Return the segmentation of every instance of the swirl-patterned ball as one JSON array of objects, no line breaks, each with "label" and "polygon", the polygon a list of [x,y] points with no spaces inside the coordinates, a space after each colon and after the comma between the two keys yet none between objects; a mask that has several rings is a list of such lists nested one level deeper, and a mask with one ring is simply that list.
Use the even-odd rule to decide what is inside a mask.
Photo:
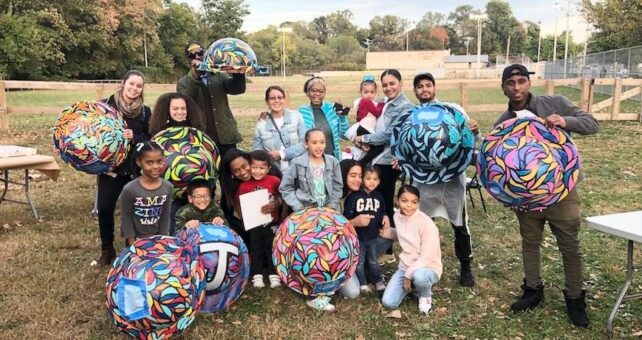
[{"label": "swirl-patterned ball", "polygon": [[157,133],[152,139],[164,149],[164,165],[162,170],[164,178],[169,181],[174,185],[173,194],[174,198],[182,199],[186,199],[185,194],[186,188],[189,182],[196,179],[202,179],[209,182],[213,191],[216,187],[216,178],[219,161],[219,155],[218,150],[214,142],[205,134],[199,130],[189,127],[172,127]]},{"label": "swirl-patterned ball", "polygon": [[167,338],[185,331],[194,320],[199,310],[205,296],[206,281],[205,270],[194,249],[173,237],[157,235],[152,237],[139,239],[120,253],[108,275],[105,290],[109,315],[119,330],[139,339],[158,339]]},{"label": "swirl-patterned ball", "polygon": [[541,118],[533,117],[507,119],[486,136],[481,146],[477,165],[481,182],[492,197],[507,206],[521,207],[527,210],[540,210],[564,199],[575,186],[580,175],[580,162],[576,148],[567,132],[557,127],[549,129]]},{"label": "swirl-patterned ball", "polygon": [[175,236],[198,250],[199,258],[205,268],[207,285],[205,299],[201,307],[202,312],[214,313],[227,310],[231,304],[238,300],[246,287],[250,273],[250,267],[248,249],[240,236],[228,227],[202,222],[198,228],[184,228]]},{"label": "swirl-patterned ball", "polygon": [[129,142],[123,135],[126,125],[122,115],[106,103],[93,101],[80,101],[64,109],[57,118],[53,130],[53,142],[55,147],[59,152],[61,159],[77,170],[92,174],[99,174],[111,171],[118,167],[127,157]]},{"label": "swirl-patterned ball", "polygon": [[472,160],[475,144],[475,138],[468,125],[468,118],[460,107],[453,104],[443,103],[426,103],[414,107],[399,129],[395,130],[391,138],[391,151],[398,160],[401,168],[404,173],[415,181],[426,184],[443,183],[451,181],[464,172]]},{"label": "swirl-patterned ball", "polygon": [[292,214],[282,222],[273,242],[273,261],[280,279],[291,289],[306,296],[328,295],[333,293],[354,274],[358,263],[359,251],[358,237],[355,230],[346,218],[331,208],[309,208]]},{"label": "swirl-patterned ball", "polygon": [[204,61],[199,66],[199,71],[216,72],[241,72],[248,73],[258,68],[258,62],[255,54],[252,48],[245,42],[236,38],[223,38],[214,42],[207,50],[204,57]]}]

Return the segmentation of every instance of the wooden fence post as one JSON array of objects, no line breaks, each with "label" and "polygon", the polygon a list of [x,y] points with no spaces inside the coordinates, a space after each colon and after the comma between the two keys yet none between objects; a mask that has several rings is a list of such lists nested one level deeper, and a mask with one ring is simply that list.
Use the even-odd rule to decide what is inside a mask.
[{"label": "wooden fence post", "polygon": [[469,101],[467,86],[465,82],[460,82],[459,84],[460,98],[460,104],[465,111],[468,111]]},{"label": "wooden fence post", "polygon": [[555,89],[554,84],[552,80],[547,80],[546,83],[546,94],[549,95],[554,95],[555,93]]},{"label": "wooden fence post", "polygon": [[7,107],[6,98],[5,83],[4,81],[0,81],[0,130],[4,130],[8,129],[9,125],[8,118]]},{"label": "wooden fence post", "polygon": [[582,81],[582,89],[580,101],[580,108],[586,112],[588,112],[589,108],[589,104],[591,87],[591,80],[585,77]]},{"label": "wooden fence post", "polygon": [[615,81],[615,86],[613,96],[613,102],[611,116],[611,120],[618,120],[619,115],[620,111],[620,103],[622,91],[622,82],[621,78],[616,78]]}]

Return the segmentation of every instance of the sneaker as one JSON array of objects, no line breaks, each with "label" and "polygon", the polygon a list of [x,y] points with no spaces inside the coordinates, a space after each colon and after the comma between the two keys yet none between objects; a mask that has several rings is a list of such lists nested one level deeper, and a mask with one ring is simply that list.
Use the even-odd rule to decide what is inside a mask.
[{"label": "sneaker", "polygon": [[253,276],[252,281],[253,287],[258,288],[264,288],[265,286],[264,282],[263,281],[263,275],[259,274]]},{"label": "sneaker", "polygon": [[432,298],[430,297],[420,297],[419,299],[418,306],[419,312],[424,314],[428,314],[430,311],[432,307]]},{"label": "sneaker", "polygon": [[394,254],[383,254],[383,255],[379,257],[378,261],[380,265],[382,265],[394,263],[396,262],[396,258],[395,258]]},{"label": "sneaker", "polygon": [[331,299],[330,297],[326,296],[320,296],[312,300],[309,300],[305,303],[309,306],[317,310],[330,312],[335,311],[335,306],[330,303]]},{"label": "sneaker", "polygon": [[110,266],[115,259],[116,257],[116,253],[112,243],[107,245],[103,245],[101,250],[101,254],[98,260],[97,261],[100,266]]},{"label": "sneaker", "polygon": [[270,288],[276,288],[281,286],[280,278],[279,276],[275,274],[270,274],[272,275],[269,275]]},{"label": "sneaker", "polygon": [[386,286],[384,282],[382,281],[377,283],[376,282],[375,289],[378,291],[382,291],[386,289]]},{"label": "sneaker", "polygon": [[365,293],[371,293],[372,291],[368,285],[361,285],[360,288],[361,293],[367,294]]}]

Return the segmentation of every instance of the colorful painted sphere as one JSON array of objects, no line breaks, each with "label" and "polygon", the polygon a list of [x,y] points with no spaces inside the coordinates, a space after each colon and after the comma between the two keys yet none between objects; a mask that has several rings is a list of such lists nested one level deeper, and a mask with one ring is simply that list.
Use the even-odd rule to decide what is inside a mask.
[{"label": "colorful painted sphere", "polygon": [[292,214],[282,222],[275,236],[273,247],[273,260],[280,279],[291,289],[306,296],[328,295],[333,293],[354,274],[359,259],[359,247],[358,238],[355,230],[346,218],[335,210],[328,208],[309,208]]},{"label": "colorful painted sphere", "polygon": [[400,169],[415,181],[427,184],[443,183],[452,181],[465,171],[472,159],[475,145],[475,139],[474,135],[468,126],[468,118],[461,107],[453,104],[436,102],[421,104],[413,108],[398,130],[395,130],[391,138],[391,150],[394,157],[399,160]]},{"label": "colorful painted sphere", "polygon": [[248,282],[250,271],[250,261],[247,247],[239,235],[229,228],[225,226],[203,223],[197,228],[184,228],[175,236],[196,249],[200,260],[206,270],[206,292],[205,299],[201,307],[201,312],[214,313],[224,311],[240,298]]},{"label": "colorful painted sphere", "polygon": [[577,150],[568,133],[557,127],[549,129],[541,118],[533,117],[523,117],[504,121],[486,136],[481,146],[477,165],[481,183],[493,197],[506,206],[520,207],[529,210],[540,210],[564,199],[575,186],[580,174],[580,163]]},{"label": "colorful painted sphere", "polygon": [[126,159],[129,145],[129,140],[122,135],[127,127],[122,115],[106,103],[94,101],[82,101],[65,108],[57,118],[53,130],[53,142],[55,147],[59,152],[61,159],[77,170],[92,174],[100,174],[114,170]]},{"label": "colorful painted sphere", "polygon": [[139,239],[120,253],[108,275],[105,289],[109,315],[119,330],[139,339],[158,339],[167,338],[185,331],[194,320],[198,313],[205,296],[206,279],[204,267],[198,259],[194,250],[179,240],[173,237],[157,235],[151,237]]},{"label": "colorful painted sphere", "polygon": [[251,47],[245,42],[236,38],[223,38],[214,42],[206,51],[203,61],[199,67],[199,71],[216,72],[233,72],[248,73],[258,68],[258,62],[255,54]]},{"label": "colorful painted sphere", "polygon": [[186,189],[189,182],[196,179],[202,179],[209,182],[213,192],[216,186],[217,169],[219,161],[219,155],[218,150],[214,142],[205,134],[201,131],[190,127],[172,127],[157,133],[152,139],[161,146],[164,151],[164,156],[163,177],[174,185],[173,194],[174,198],[182,199],[186,199],[185,194]]}]

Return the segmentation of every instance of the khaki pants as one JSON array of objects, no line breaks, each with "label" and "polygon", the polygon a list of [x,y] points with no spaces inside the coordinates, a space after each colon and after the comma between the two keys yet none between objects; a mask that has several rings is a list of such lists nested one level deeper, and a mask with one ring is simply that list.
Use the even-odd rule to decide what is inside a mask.
[{"label": "khaki pants", "polygon": [[555,235],[559,249],[562,255],[565,278],[565,289],[570,298],[576,298],[581,296],[582,288],[582,263],[578,237],[580,222],[580,199],[576,189],[573,189],[566,198],[542,211],[533,211],[522,213],[516,213],[519,221],[522,240],[522,253],[526,284],[529,288],[534,288],[542,283],[541,275],[540,252],[545,221],[548,221],[551,231]]}]

